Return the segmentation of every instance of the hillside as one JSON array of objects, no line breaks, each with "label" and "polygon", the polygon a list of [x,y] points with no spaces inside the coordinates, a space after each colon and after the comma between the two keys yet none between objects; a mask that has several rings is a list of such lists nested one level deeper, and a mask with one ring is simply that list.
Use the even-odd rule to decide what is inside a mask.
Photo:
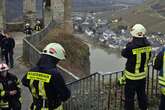
[{"label": "hillside", "polygon": [[130,5],[128,6],[140,4],[144,2],[144,0],[73,0],[72,3],[73,11],[99,11],[103,10],[101,11],[107,10],[111,10],[118,5],[122,5],[120,4],[126,5]]},{"label": "hillside", "polygon": [[121,17],[122,19],[122,21],[118,24],[122,24],[126,25],[131,26],[136,23],[141,23],[145,26],[147,27],[149,33],[150,32],[165,32],[165,10],[164,12],[165,8],[162,6],[165,6],[165,1],[163,0],[146,0],[144,4],[134,7],[130,9],[124,10],[114,13],[112,14],[114,15],[110,17],[114,17],[116,18]]},{"label": "hillside", "polygon": [[63,34],[61,29],[58,28],[57,30],[55,27],[55,29],[48,31],[50,32],[46,35],[45,39],[36,45],[39,50],[41,50],[49,43],[53,42],[57,42],[63,45],[66,51],[66,57],[67,57],[65,61],[61,61],[60,64],[63,67],[73,73],[77,73],[75,74],[79,77],[82,77],[88,75],[90,72],[90,67],[89,54],[89,50],[88,46],[78,39],[76,38],[72,35]]}]

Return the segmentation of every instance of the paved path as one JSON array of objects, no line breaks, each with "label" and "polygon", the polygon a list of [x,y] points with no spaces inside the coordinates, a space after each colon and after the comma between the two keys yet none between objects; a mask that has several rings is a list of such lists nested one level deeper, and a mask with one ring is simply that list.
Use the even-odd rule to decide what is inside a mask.
[{"label": "paved path", "polygon": [[[23,64],[22,60],[21,62],[22,58],[21,60],[22,53],[23,47],[22,49],[23,45],[22,46],[23,42],[23,38],[25,37],[25,34],[20,32],[14,32],[13,34],[12,32],[13,38],[14,38],[16,42],[16,46],[14,52],[14,62],[15,60],[14,68],[10,69],[10,72],[13,73],[18,76],[19,79],[22,79],[23,75],[27,72],[29,68]],[[23,101],[22,110],[28,110],[28,108],[31,102],[31,96],[28,89],[22,86],[22,97]]]}]

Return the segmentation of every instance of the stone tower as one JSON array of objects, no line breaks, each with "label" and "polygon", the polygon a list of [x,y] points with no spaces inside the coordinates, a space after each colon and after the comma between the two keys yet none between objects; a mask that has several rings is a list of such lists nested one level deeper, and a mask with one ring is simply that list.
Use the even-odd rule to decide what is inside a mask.
[{"label": "stone tower", "polygon": [[53,19],[58,23],[63,25],[64,26],[64,30],[66,34],[67,33],[71,34],[73,31],[73,29],[71,17],[72,10],[71,9],[71,0],[51,0],[51,8],[53,12]]},{"label": "stone tower", "polygon": [[40,20],[43,25],[44,25],[44,8],[43,3],[44,5],[44,0],[24,0],[24,20],[25,22],[29,22],[29,23],[33,24],[37,21],[35,20]]},{"label": "stone tower", "polygon": [[[3,5],[3,25],[4,29],[7,29],[13,31],[14,29],[14,31],[23,29],[24,23],[27,22],[34,24],[34,22],[38,19],[40,20],[43,25],[44,25],[44,8],[45,8],[44,4],[45,0],[1,0]],[[56,21],[59,24],[63,26],[66,33],[72,33],[73,30],[71,16],[71,0],[49,0],[51,1],[51,5],[52,19]]]},{"label": "stone tower", "polygon": [[3,22],[3,29],[11,31],[15,31],[22,30],[23,22],[23,0],[2,0],[2,12],[3,20],[2,18]]}]

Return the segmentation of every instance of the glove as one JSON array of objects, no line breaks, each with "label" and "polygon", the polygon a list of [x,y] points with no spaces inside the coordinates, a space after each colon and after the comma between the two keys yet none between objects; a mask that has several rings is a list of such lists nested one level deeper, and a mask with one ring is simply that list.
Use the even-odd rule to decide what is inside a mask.
[{"label": "glove", "polygon": [[117,83],[118,83],[119,86],[124,86],[126,84],[126,80],[125,76],[123,76],[119,78]]}]

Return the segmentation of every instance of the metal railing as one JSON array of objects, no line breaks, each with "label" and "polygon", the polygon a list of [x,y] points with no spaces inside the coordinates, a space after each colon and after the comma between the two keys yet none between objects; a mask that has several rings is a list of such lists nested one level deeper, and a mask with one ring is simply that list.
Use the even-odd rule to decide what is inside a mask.
[{"label": "metal railing", "polygon": [[[102,74],[100,73],[95,73],[89,76],[71,83],[69,84],[68,85],[72,93],[71,96],[71,98],[64,104],[65,110],[123,110],[124,98],[124,90],[123,92],[124,87],[119,87],[117,84],[117,79],[122,76],[123,72],[124,71],[119,71],[117,72],[111,72]],[[158,99],[156,99],[159,93],[158,88],[158,76],[157,71],[154,70],[152,65],[150,65],[148,71],[148,75],[146,79],[146,92],[148,96],[149,100],[149,110],[155,110],[155,106],[156,108],[158,104]],[[137,103],[137,100],[135,100],[135,103]],[[139,104],[134,104],[137,105]]]},{"label": "metal railing", "polygon": [[23,39],[23,56],[24,60],[29,62],[30,64],[35,65],[38,60],[40,57],[40,52],[35,46],[35,45],[45,38],[45,37],[49,30],[55,26],[55,21],[51,21],[49,25],[45,28],[39,32],[26,37]]}]

